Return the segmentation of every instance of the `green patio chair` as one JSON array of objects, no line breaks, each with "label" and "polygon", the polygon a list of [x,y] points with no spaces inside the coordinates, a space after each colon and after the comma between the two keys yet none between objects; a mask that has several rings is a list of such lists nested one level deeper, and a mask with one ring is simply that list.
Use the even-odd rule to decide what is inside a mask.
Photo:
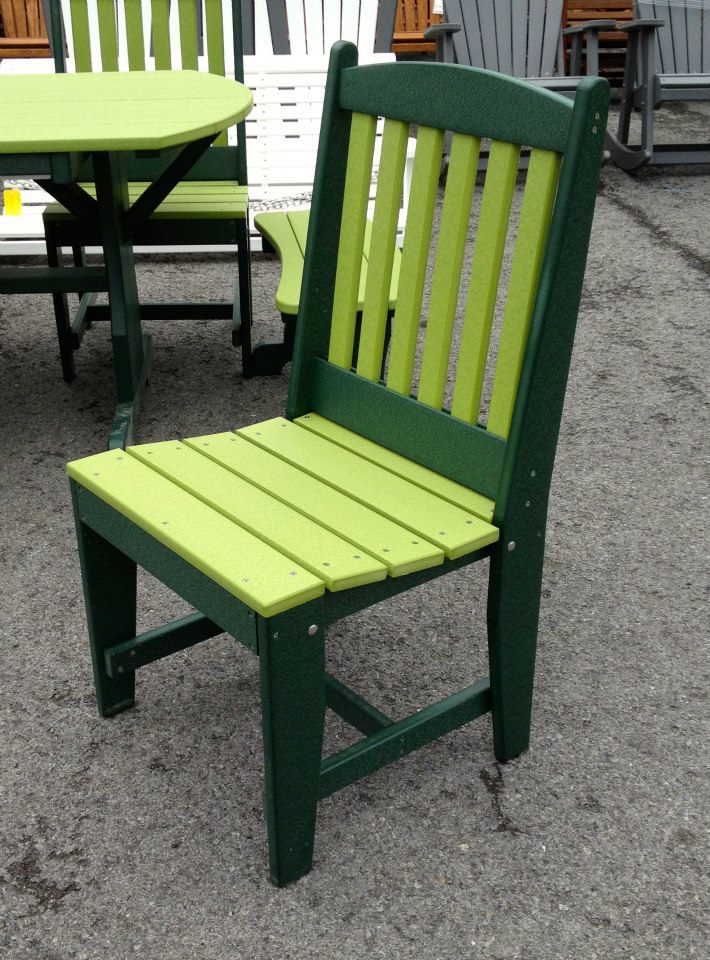
[{"label": "green patio chair", "polygon": [[[201,5],[192,0],[171,0],[177,7],[177,28],[171,24],[170,0],[135,0],[121,4],[105,0],[98,4],[98,29],[93,25],[89,0],[70,0],[68,23],[63,22],[63,0],[49,0],[51,40],[56,72],[65,72],[68,65],[77,71],[144,70],[154,58],[155,68],[165,70],[179,63],[183,69],[198,69],[198,51],[204,46],[203,65],[211,72],[243,79],[243,33],[247,52],[253,52],[254,39],[250,0],[241,5],[240,0],[225,0],[231,11],[231,31],[225,28],[221,0],[206,0],[203,21]],[[245,123],[237,127],[237,144],[229,144],[226,131],[193,167],[185,171],[183,180],[132,238],[135,246],[173,246],[236,245],[238,274],[233,299],[228,302],[166,303],[141,303],[141,320],[213,319],[232,320],[233,342],[241,345],[244,373],[249,374],[251,311],[251,292]],[[81,294],[78,308],[71,316],[66,295],[57,293],[53,297],[63,375],[68,383],[75,378],[74,353],[91,321],[109,319],[108,306],[95,303],[96,293]],[[62,265],[61,247],[72,247],[75,265],[85,264],[84,247],[100,245],[97,226],[78,220],[58,203],[51,203],[44,212],[45,236],[50,267]],[[129,201],[134,202],[173,157],[134,157],[129,164]],[[86,170],[84,188],[92,193],[91,170]]]},{"label": "green patio chair", "polygon": [[[228,432],[105,452],[69,464],[99,710],[106,717],[133,706],[137,668],[224,631],[259,655],[270,863],[273,882],[284,885],[311,869],[317,801],[490,710],[496,758],[506,762],[528,748],[548,497],[599,175],[608,100],[606,80],[582,80],[575,103],[512,78],[456,65],[397,63],[357,67],[357,48],[343,41],[331,53],[287,415]],[[488,607],[489,677],[403,720],[390,718],[325,671],[326,629],[336,620],[486,557],[491,562]],[[164,581],[198,612],[136,637],[136,565]],[[532,148],[515,236],[489,404],[480,401],[522,143]],[[402,253],[400,290],[384,377],[381,372],[399,201],[410,123],[418,128],[412,191]],[[386,117],[359,348],[351,368],[376,116]],[[492,138],[491,156],[480,201],[471,274],[461,277],[481,138]],[[364,739],[324,760],[321,755],[326,705],[363,733]],[[443,138],[453,130],[451,161],[436,242],[432,238]],[[458,350],[451,343],[460,285],[469,289]],[[422,344],[417,343],[430,248],[434,265]],[[449,364],[455,367],[452,404],[444,409]]]}]

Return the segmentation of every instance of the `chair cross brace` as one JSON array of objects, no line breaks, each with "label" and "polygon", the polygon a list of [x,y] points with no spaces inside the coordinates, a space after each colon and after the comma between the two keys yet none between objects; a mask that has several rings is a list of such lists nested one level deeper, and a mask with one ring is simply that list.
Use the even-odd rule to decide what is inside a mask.
[{"label": "chair cross brace", "polygon": [[218,135],[214,134],[191,143],[184,147],[177,156],[141,195],[125,213],[123,225],[126,238],[133,237],[166,198],[205,152]]}]

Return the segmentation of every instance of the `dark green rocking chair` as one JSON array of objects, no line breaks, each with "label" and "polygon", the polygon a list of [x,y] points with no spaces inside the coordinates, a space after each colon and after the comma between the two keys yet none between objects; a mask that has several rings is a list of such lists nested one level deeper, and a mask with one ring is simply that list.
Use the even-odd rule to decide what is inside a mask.
[{"label": "dark green rocking chair", "polygon": [[[287,415],[231,432],[106,452],[69,464],[99,710],[106,717],[133,706],[137,668],[224,631],[258,654],[260,666],[270,867],[275,884],[291,882],[311,868],[318,800],[487,712],[492,712],[495,757],[503,763],[528,748],[548,496],[584,271],[603,146],[608,97],[606,80],[584,79],[574,102],[497,74],[455,65],[402,63],[357,67],[356,47],[339,42],[331,55]],[[392,719],[324,671],[328,625],[374,603],[485,558],[490,562],[488,617],[490,672],[483,680],[405,719]],[[522,144],[531,150],[512,260],[486,424],[480,423],[482,385]],[[450,412],[443,409],[452,337],[480,145],[482,137],[493,139],[482,196]],[[136,637],[136,565],[162,580],[199,612]],[[404,239],[398,299],[384,378],[381,373],[399,200],[410,123],[418,126],[412,193]],[[351,368],[376,116],[386,118],[357,360]],[[435,252],[431,293],[418,376],[413,375],[445,131],[453,131],[451,158]],[[326,706],[366,735],[359,742],[324,760],[321,755]]]},{"label": "dark green rocking chair", "polygon": [[[233,344],[241,346],[244,373],[250,374],[251,340],[251,287],[245,123],[237,126],[237,144],[228,144],[227,132],[220,134],[211,147],[191,168],[182,169],[182,179],[148,219],[140,218],[130,232],[134,246],[172,246],[237,245],[237,275],[234,298],[227,302],[169,303],[140,303],[141,320],[210,319],[231,321]],[[183,69],[198,69],[198,48],[203,42],[208,72],[223,74],[233,66],[236,79],[243,82],[243,39],[252,49],[251,1],[228,0],[232,23],[226,30],[221,0],[207,0],[202,21],[201,5],[192,0],[171,0],[177,7],[179,33],[171,37],[169,0],[151,0],[148,14],[149,30],[144,27],[144,8],[148,11],[148,0],[119,4],[112,0],[100,0],[98,7],[98,31],[91,30],[89,0],[71,0],[71,53],[76,72],[87,72],[99,65],[103,71],[148,69],[148,60],[154,59],[156,70],[168,70],[178,61]],[[66,294],[56,293],[53,298],[63,376],[68,383],[75,378],[74,351],[78,349],[87,327],[94,321],[109,319],[108,306],[96,303],[96,293],[82,293],[77,310],[70,312]],[[84,247],[101,245],[96,224],[76,217],[57,202],[47,206],[44,216],[45,236],[50,267],[61,266],[61,247],[72,247],[74,263],[79,266],[85,263]],[[172,157],[133,157],[129,161],[129,200],[139,208],[141,195],[170,164]],[[57,72],[66,72],[66,26],[62,18],[61,0],[49,0],[51,44]],[[86,169],[81,187],[93,193],[92,172]]]}]

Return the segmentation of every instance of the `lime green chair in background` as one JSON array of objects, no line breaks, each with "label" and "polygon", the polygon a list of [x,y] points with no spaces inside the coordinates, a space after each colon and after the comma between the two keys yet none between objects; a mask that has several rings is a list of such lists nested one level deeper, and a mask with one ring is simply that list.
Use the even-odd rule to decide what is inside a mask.
[{"label": "lime green chair in background", "polygon": [[[137,668],[224,631],[259,656],[265,761],[265,804],[272,880],[280,885],[297,879],[311,868],[318,800],[485,713],[491,712],[496,759],[507,762],[528,748],[548,497],[598,182],[608,103],[607,81],[587,78],[580,83],[575,103],[511,78],[463,66],[422,63],[396,63],[358,67],[355,46],[339,42],[331,55],[286,416],[219,434],[153,443],[91,456],[69,464],[99,710],[106,717],[133,706]],[[483,559],[489,559],[488,631],[490,675],[410,717],[391,719],[324,670],[328,625],[375,603]],[[196,609],[194,614],[136,637],[136,565],[160,579]],[[410,124],[418,130],[412,189],[401,257],[399,289],[388,355],[384,349],[400,195]],[[386,117],[359,340],[355,351],[355,331],[376,120]],[[362,732],[363,739],[324,760],[321,755],[326,706]],[[470,270],[462,271],[482,137],[492,141]],[[452,132],[450,164],[438,231],[432,231],[445,131]],[[509,225],[522,144],[531,149],[519,216]],[[497,352],[489,358],[491,328],[498,299],[504,313]],[[499,290],[507,234],[514,247],[507,286]],[[460,286],[467,290],[460,338],[452,338]],[[429,259],[434,268],[424,326],[420,322]],[[490,404],[481,401],[487,365],[491,372]],[[453,369],[453,400],[446,409],[447,371]]]},{"label": "lime green chair in background", "polygon": [[[57,72],[65,72],[68,64],[78,72],[148,69],[152,60],[157,70],[168,70],[178,62],[182,69],[198,69],[198,51],[204,43],[204,64],[210,72],[226,76],[233,70],[236,79],[243,82],[243,46],[252,53],[254,41],[251,1],[225,0],[232,13],[226,28],[222,0],[206,0],[203,18],[200,4],[192,0],[171,0],[177,12],[179,30],[171,29],[171,1],[163,0],[100,1],[97,8],[98,29],[93,29],[89,0],[70,0],[68,26],[62,18],[62,0],[49,0],[51,44]],[[232,342],[241,346],[244,374],[250,373],[251,341],[251,288],[246,144],[244,122],[237,126],[237,144],[229,144],[226,131],[192,167],[184,169],[183,179],[151,216],[131,234],[135,246],[174,246],[237,245],[237,275],[234,298],[228,302],[166,303],[141,303],[141,320],[218,319],[232,321]],[[67,383],[75,378],[74,354],[90,322],[109,319],[108,306],[95,303],[96,293],[81,294],[78,308],[71,316],[66,294],[54,293],[53,297],[63,375]],[[58,203],[51,203],[44,212],[45,236],[50,267],[61,266],[61,248],[72,246],[75,265],[84,264],[84,247],[101,245],[96,225],[78,219]],[[129,197],[133,204],[173,157],[133,157],[129,172]],[[91,170],[86,170],[84,188],[92,193]]]}]

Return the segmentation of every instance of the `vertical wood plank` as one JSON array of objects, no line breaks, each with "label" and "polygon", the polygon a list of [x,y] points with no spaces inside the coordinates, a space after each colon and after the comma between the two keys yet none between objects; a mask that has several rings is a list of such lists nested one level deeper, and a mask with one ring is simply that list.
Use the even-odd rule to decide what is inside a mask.
[{"label": "vertical wood plank", "polygon": [[182,69],[197,70],[198,60],[197,26],[195,0],[177,0],[179,16],[180,50],[180,62]]},{"label": "vertical wood plank", "polygon": [[[496,39],[495,14],[495,5],[494,0],[478,0],[478,8],[481,40],[483,53],[483,64],[486,69],[499,71],[499,60]],[[500,2],[507,2],[507,0],[500,0]]]},{"label": "vertical wood plank", "polygon": [[519,159],[519,146],[512,144],[492,141],[477,230],[466,309],[464,318],[451,413],[455,416],[473,424],[477,422],[489,345],[509,218]]},{"label": "vertical wood plank", "polygon": [[102,72],[113,72],[118,70],[118,51],[117,38],[116,7],[115,3],[97,3]]},{"label": "vertical wood plank", "polygon": [[686,14],[685,5],[669,4],[670,22],[674,60],[674,73],[688,73],[688,39],[686,31]]},{"label": "vertical wood plank", "polygon": [[218,75],[225,76],[225,43],[222,10],[222,0],[204,0],[205,6],[205,23],[207,62],[209,72]]},{"label": "vertical wood plank", "polygon": [[328,358],[329,362],[349,370],[352,362],[355,329],[367,210],[371,179],[377,120],[374,116],[355,113],[352,118],[340,234]]},{"label": "vertical wood plank", "polygon": [[539,72],[537,76],[550,76],[554,74],[555,63],[562,25],[563,7],[564,0],[548,0],[546,6],[544,31]]},{"label": "vertical wood plank", "polygon": [[290,44],[290,54],[304,55],[310,52],[307,43],[303,5],[303,0],[285,0],[287,12],[288,32]]},{"label": "vertical wood plank", "polygon": [[171,51],[169,17],[169,0],[151,0],[152,18],[152,36],[156,70],[171,70]]},{"label": "vertical wood plank", "polygon": [[511,17],[513,13],[513,8],[517,5],[516,0],[498,0],[494,3],[496,42],[498,57],[498,70],[508,75],[512,74],[512,28]]},{"label": "vertical wood plank", "polygon": [[368,53],[373,52],[375,48],[375,42],[378,12],[378,0],[360,0],[360,11],[357,43],[360,49]]},{"label": "vertical wood plank", "polygon": [[527,63],[526,77],[536,77],[540,75],[544,24],[545,20],[545,12],[547,0],[530,0],[528,26]]},{"label": "vertical wood plank", "polygon": [[528,19],[528,0],[520,0],[513,10],[512,21],[512,28],[513,76],[521,78],[526,77],[527,59],[526,54]]},{"label": "vertical wood plank", "polygon": [[[465,45],[469,60],[465,58],[459,58],[462,63],[470,62],[473,67],[485,68],[483,47],[481,37],[482,30],[479,18],[478,0],[465,4],[458,0],[451,0],[455,5],[454,13],[449,14],[450,3],[446,2],[447,19],[451,22],[460,23],[463,28],[462,32],[465,36]],[[455,34],[453,40],[455,50],[459,41],[460,34]]]},{"label": "vertical wood plank", "polygon": [[129,70],[145,70],[145,50],[141,0],[124,0],[126,40]]},{"label": "vertical wood plank", "polygon": [[387,381],[388,388],[409,396],[411,387],[432,227],[437,195],[443,144],[443,131],[421,126],[418,132],[406,226],[404,235],[397,304],[394,316]]},{"label": "vertical wood plank", "polygon": [[368,267],[361,332],[357,362],[357,373],[371,380],[379,380],[381,370],[390,293],[390,285],[398,219],[401,203],[409,126],[406,122],[386,119],[384,125]]},{"label": "vertical wood plank", "polygon": [[[692,73],[698,73],[702,72],[702,54],[701,49],[703,10],[699,7],[694,8],[686,7],[686,20],[688,51],[688,70]],[[710,16],[710,5],[707,9],[707,16]]]},{"label": "vertical wood plank", "polygon": [[335,6],[340,7],[341,17],[341,37],[345,40],[349,40],[357,45],[358,38],[359,18],[359,4],[358,0],[329,0]]},{"label": "vertical wood plank", "polygon": [[75,66],[76,72],[91,72],[92,68],[91,55],[91,46],[88,13],[86,0],[70,0],[71,20],[74,49]]},{"label": "vertical wood plank", "polygon": [[546,247],[549,226],[555,199],[561,159],[559,154],[535,148],[531,153],[512,263],[495,372],[487,427],[489,431],[504,438],[508,435],[526,343],[537,291],[539,276]]},{"label": "vertical wood plank", "polygon": [[457,133],[453,137],[437,247],[422,358],[422,367],[418,392],[418,401],[438,409],[442,408],[450,355],[452,331],[456,313],[464,254],[480,148],[479,138]]},{"label": "vertical wood plank", "polygon": [[326,51],[329,50],[333,43],[342,38],[342,11],[340,3],[331,1],[323,4],[323,26],[324,46]]},{"label": "vertical wood plank", "polygon": [[323,8],[321,4],[321,0],[303,0],[306,41],[307,48],[309,55],[321,55],[329,49],[324,46],[324,19]]}]

